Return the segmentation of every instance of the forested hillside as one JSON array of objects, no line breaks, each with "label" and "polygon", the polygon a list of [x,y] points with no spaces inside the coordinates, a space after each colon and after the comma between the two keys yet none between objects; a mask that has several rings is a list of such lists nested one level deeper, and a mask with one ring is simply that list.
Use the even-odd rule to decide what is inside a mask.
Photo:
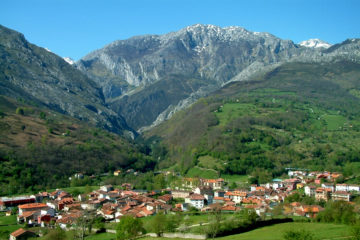
[{"label": "forested hillside", "polygon": [[202,99],[188,109],[178,113],[171,119],[145,134],[151,140],[161,142],[167,151],[163,151],[165,160],[160,163],[161,167],[165,168],[172,167],[185,173],[191,168],[213,168],[220,173],[262,175],[264,180],[273,176],[282,174],[285,167],[298,167],[310,169],[325,169],[333,171],[344,171],[347,177],[360,169],[360,150],[359,146],[360,128],[360,65],[352,62],[340,60],[332,63],[287,63],[270,72],[249,81],[230,84],[208,97]]},{"label": "forested hillside", "polygon": [[15,100],[0,96],[0,195],[37,191],[52,188],[69,186],[70,182],[68,178],[75,173],[82,173],[88,176],[95,176],[112,171],[119,168],[133,168],[145,171],[154,167],[154,163],[151,157],[141,152],[136,144],[116,134],[94,127],[83,122],[65,115],[38,107],[33,103],[20,99]]}]

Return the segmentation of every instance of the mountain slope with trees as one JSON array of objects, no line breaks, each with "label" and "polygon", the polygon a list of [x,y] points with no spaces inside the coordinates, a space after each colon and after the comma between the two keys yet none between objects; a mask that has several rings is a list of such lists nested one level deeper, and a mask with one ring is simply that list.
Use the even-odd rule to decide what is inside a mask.
[{"label": "mountain slope with trees", "polygon": [[4,95],[15,99],[20,98],[30,101],[40,106],[62,113],[67,114],[71,116],[117,133],[125,133],[132,130],[127,125],[125,121],[120,115],[113,112],[106,106],[104,97],[101,89],[96,83],[81,72],[66,62],[60,57],[50,52],[43,48],[35,46],[27,41],[22,34],[7,28],[0,25],[0,95]]},{"label": "mountain slope with trees", "polygon": [[314,169],[325,169],[331,171],[344,171],[346,176],[350,176],[360,168],[360,151],[359,147],[360,127],[360,65],[356,62],[339,60],[329,63],[289,63],[282,65],[271,71],[245,82],[232,83],[222,89],[199,101],[186,110],[175,114],[173,118],[144,134],[152,141],[159,141],[167,151],[164,151],[164,160],[159,165],[164,168],[172,167],[185,173],[195,166],[209,168],[207,161],[200,161],[205,157],[218,163],[215,168],[220,173],[262,175],[264,181],[276,175],[281,175],[285,167],[296,167]]},{"label": "mountain slope with trees", "polygon": [[6,97],[0,96],[0,196],[5,195],[28,192],[34,192],[46,189],[70,186],[69,177],[77,173],[82,173],[86,176],[82,184],[92,184],[89,176],[94,175],[96,180],[101,174],[108,173],[120,168],[132,168],[142,171],[152,170],[156,163],[147,152],[141,150],[140,146],[123,137],[100,128],[96,128],[82,121],[57,112],[35,106],[23,100],[16,100]]}]

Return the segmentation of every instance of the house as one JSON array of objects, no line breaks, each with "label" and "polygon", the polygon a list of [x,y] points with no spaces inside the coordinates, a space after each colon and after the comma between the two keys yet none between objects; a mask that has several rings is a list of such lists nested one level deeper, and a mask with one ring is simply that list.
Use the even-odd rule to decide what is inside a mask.
[{"label": "house", "polygon": [[28,204],[19,205],[18,207],[19,209],[19,215],[23,215],[26,212],[36,211],[47,210],[49,209],[49,206],[47,204],[43,203],[30,203]]},{"label": "house", "polygon": [[101,186],[100,190],[105,192],[109,192],[114,190],[114,189],[112,185],[103,185],[105,186]]},{"label": "house", "polygon": [[240,204],[244,198],[246,198],[248,194],[246,193],[248,192],[240,191],[233,191],[231,195],[230,194],[230,199],[232,199],[232,201],[238,204]]},{"label": "house", "polygon": [[211,187],[213,189],[222,189],[224,185],[224,179],[220,178],[218,179],[200,179],[200,182],[202,186],[207,187]]},{"label": "house", "polygon": [[4,197],[0,198],[0,210],[4,210],[7,208],[11,207],[15,207],[22,204],[30,203],[34,203],[36,202],[36,198],[33,196],[20,196],[16,197]]},{"label": "house", "polygon": [[129,183],[124,183],[120,186],[124,189],[127,190],[131,190],[132,189],[132,185]]},{"label": "house", "polygon": [[74,199],[70,197],[71,198],[64,198],[61,200],[57,202],[57,209],[59,210],[63,210],[65,206],[70,205],[74,203]]},{"label": "house", "polygon": [[323,183],[320,185],[324,188],[332,190],[330,191],[332,192],[336,191],[335,190],[334,184],[332,183]]},{"label": "house", "polygon": [[310,185],[308,185],[304,187],[305,196],[306,195],[311,197],[315,196],[316,186]]},{"label": "house", "polygon": [[170,203],[172,199],[172,195],[170,194],[166,194],[162,196],[160,196],[159,195],[158,200],[164,203],[168,204]]},{"label": "house", "polygon": [[47,215],[54,216],[55,214],[55,210],[51,208],[46,204],[42,203],[33,203],[29,204],[19,205],[19,213],[17,217],[17,221],[20,222],[24,222],[30,224],[35,224],[39,223],[37,221],[39,216]]},{"label": "house", "polygon": [[176,190],[172,190],[171,193],[172,197],[175,198],[184,198],[184,199],[189,196],[191,192],[189,191]]},{"label": "house", "polygon": [[186,188],[191,188],[191,189],[198,186],[199,184],[199,179],[197,178],[183,178],[183,181],[182,186]]},{"label": "house", "polygon": [[223,204],[225,202],[224,197],[214,197],[213,199],[213,203],[216,204]]},{"label": "house", "polygon": [[344,191],[348,192],[349,190],[349,185],[347,184],[336,184],[335,189],[335,191]]},{"label": "house", "polygon": [[74,176],[75,179],[83,179],[84,178],[84,174],[82,173],[75,173]]},{"label": "house", "polygon": [[37,202],[41,202],[45,199],[49,199],[50,194],[46,192],[38,192],[40,193],[31,196],[31,197],[35,197],[36,201]]},{"label": "house", "polygon": [[8,239],[13,240],[25,240],[29,238],[37,237],[37,234],[31,231],[25,230],[22,228],[19,229],[15,231],[10,234],[10,238]]},{"label": "house", "polygon": [[349,192],[354,191],[359,193],[360,191],[360,186],[359,185],[355,185],[351,184],[347,187],[349,188]]},{"label": "house", "polygon": [[332,200],[335,201],[345,201],[349,202],[351,197],[351,194],[345,191],[337,191],[332,194]]},{"label": "house", "polygon": [[324,210],[323,208],[317,205],[310,205],[308,206],[303,206],[303,210],[306,217],[311,218],[315,218],[318,214],[319,212]]},{"label": "house", "polygon": [[287,189],[287,190],[291,191],[296,189],[296,187],[297,183],[301,183],[301,180],[300,180],[296,178],[291,178],[293,179],[285,179],[284,181],[284,185]]},{"label": "house", "polygon": [[82,216],[83,216],[83,212],[81,211],[72,211],[58,216],[58,218],[56,221],[57,224],[63,229],[67,229],[67,227],[73,225],[77,220],[78,219]]},{"label": "house", "polygon": [[119,176],[120,175],[122,171],[120,170],[115,170],[113,174],[115,176]]},{"label": "house", "polygon": [[64,191],[62,192],[58,195],[56,199],[58,200],[62,200],[63,199],[72,197],[71,194],[68,193]]},{"label": "house", "polygon": [[214,192],[214,197],[224,197],[225,195],[225,191],[221,190],[218,190]]},{"label": "house", "polygon": [[56,199],[63,191],[64,193],[64,191],[60,189],[56,189],[54,192],[50,193],[50,198],[52,199]]},{"label": "house", "polygon": [[188,203],[192,206],[198,209],[200,209],[204,207],[205,201],[205,197],[199,194],[195,194],[195,193],[191,195],[188,198]]},{"label": "house", "polygon": [[328,201],[330,199],[330,195],[331,191],[330,189],[325,189],[320,187],[315,190],[315,199],[318,201],[325,200],[323,201]]}]

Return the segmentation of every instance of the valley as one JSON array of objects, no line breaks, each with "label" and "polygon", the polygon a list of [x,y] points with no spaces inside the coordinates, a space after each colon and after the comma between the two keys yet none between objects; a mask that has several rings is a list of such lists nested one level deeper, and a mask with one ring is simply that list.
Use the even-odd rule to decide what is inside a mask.
[{"label": "valley", "polygon": [[174,233],[184,236],[188,233],[208,238],[227,239],[256,239],[278,230],[270,239],[286,238],[286,234],[313,239],[340,238],[352,237],[357,231],[356,225],[359,221],[360,173],[360,39],[349,39],[334,45],[314,39],[298,44],[267,33],[252,32],[240,27],[219,27],[212,25],[195,24],[167,34],[138,36],[123,40],[118,40],[88,54],[75,63],[27,41],[21,33],[0,25],[0,194],[1,198],[0,239],[8,238],[9,234],[36,234],[42,239],[52,239],[58,235],[64,239],[128,239],[142,235],[144,239]]}]

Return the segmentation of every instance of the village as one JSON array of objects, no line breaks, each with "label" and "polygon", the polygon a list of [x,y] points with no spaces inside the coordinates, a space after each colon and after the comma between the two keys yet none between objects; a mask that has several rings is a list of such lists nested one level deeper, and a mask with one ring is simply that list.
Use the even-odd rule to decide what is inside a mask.
[{"label": "village", "polygon": [[[0,198],[0,210],[8,215],[17,214],[17,224],[26,224],[27,229],[20,228],[9,235],[11,240],[37,236],[35,232],[31,231],[33,227],[47,228],[57,226],[65,230],[73,228],[79,223],[79,219],[90,214],[103,218],[106,223],[119,223],[123,217],[128,215],[138,218],[144,218],[155,215],[161,212],[167,214],[195,212],[206,214],[220,208],[220,212],[233,213],[246,209],[251,209],[260,217],[264,218],[273,216],[276,208],[281,205],[280,214],[286,216],[300,216],[306,218],[315,218],[319,212],[323,211],[324,207],[319,204],[305,205],[299,202],[285,202],[286,198],[296,193],[300,193],[313,199],[316,203],[330,201],[343,201],[353,204],[351,200],[360,195],[360,185],[335,183],[343,174],[332,172],[311,172],[296,170],[289,170],[287,179],[275,179],[265,184],[251,185],[246,188],[230,189],[225,179],[181,178],[181,185],[173,189],[168,188],[160,190],[148,191],[136,189],[129,183],[123,183],[120,188],[115,188],[111,185],[104,185],[91,192],[74,196],[64,190],[58,189],[52,192],[42,192],[32,195]],[[115,232],[114,230],[102,229],[106,231]],[[120,173],[115,171],[114,175]]]}]

